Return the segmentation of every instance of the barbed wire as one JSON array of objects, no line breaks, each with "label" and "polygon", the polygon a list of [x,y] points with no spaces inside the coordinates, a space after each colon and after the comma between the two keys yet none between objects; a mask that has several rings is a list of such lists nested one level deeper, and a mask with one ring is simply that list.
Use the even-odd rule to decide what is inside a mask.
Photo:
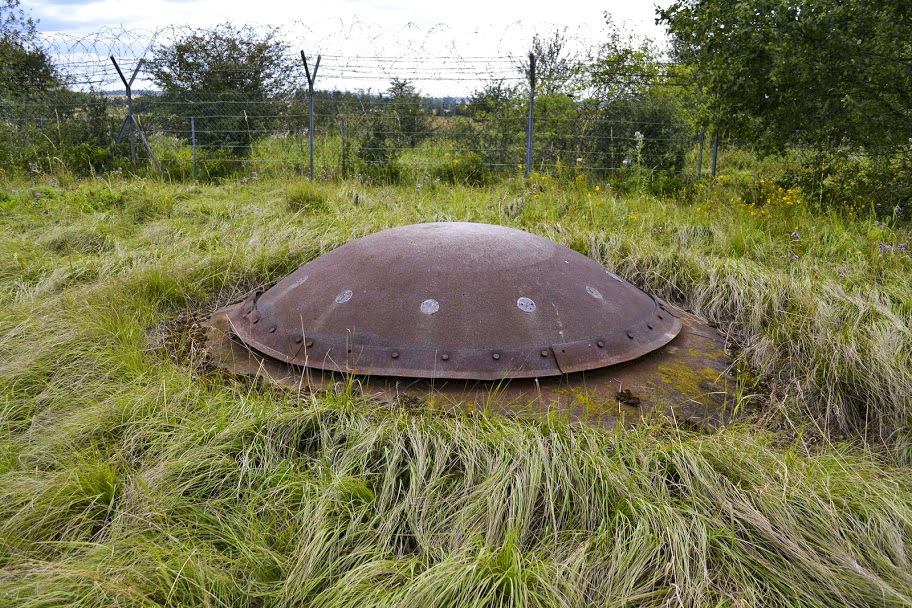
[{"label": "barbed wire", "polygon": [[[327,21],[312,24],[297,20],[280,26],[244,26],[243,30],[260,39],[276,39],[284,49],[286,64],[294,67],[287,77],[296,84],[304,83],[299,53],[302,49],[311,57],[322,56],[320,80],[326,80],[339,89],[365,88],[383,89],[392,77],[424,82],[429,96],[446,94],[445,88],[455,84],[459,89],[454,94],[464,96],[471,92],[472,87],[497,79],[520,84],[525,81],[524,62],[534,34],[519,21],[499,29],[480,30],[472,36],[454,32],[444,23],[425,29],[412,24],[391,28],[355,20],[349,22]],[[113,57],[128,72],[140,61],[152,59],[154,51],[195,35],[206,35],[210,30],[175,25],[156,29],[105,27],[88,34],[48,33],[38,43],[48,53],[68,87],[81,90],[89,89],[112,90],[122,89],[122,83],[109,58]],[[562,39],[562,52],[569,58],[581,57],[592,50],[593,40],[605,39],[598,28],[582,25],[578,28],[549,29],[547,33],[559,32]],[[151,90],[158,88],[142,69],[133,88]]]}]

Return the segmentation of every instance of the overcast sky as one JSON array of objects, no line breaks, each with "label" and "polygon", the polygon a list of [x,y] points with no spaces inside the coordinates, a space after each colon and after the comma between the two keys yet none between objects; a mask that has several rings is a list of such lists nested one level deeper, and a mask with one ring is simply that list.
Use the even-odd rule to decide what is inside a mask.
[{"label": "overcast sky", "polygon": [[[237,25],[281,25],[293,39],[292,46],[302,48],[309,54],[335,55],[344,57],[380,55],[397,57],[478,56],[520,56],[527,52],[533,33],[547,35],[557,29],[563,30],[570,39],[582,46],[596,44],[604,31],[606,11],[615,23],[628,31],[660,41],[664,40],[664,30],[655,24],[655,5],[653,0],[605,0],[601,3],[585,2],[546,2],[507,3],[489,0],[331,0],[320,2],[262,0],[21,0],[21,7],[39,22],[39,30],[47,35],[64,34],[68,36],[88,34],[107,28],[123,29],[129,32],[149,31],[168,26],[206,27],[229,21]],[[321,71],[328,79],[339,78],[339,60],[324,61]],[[447,88],[429,77],[423,91],[438,94]],[[339,88],[351,88],[353,81],[347,81]],[[334,88],[323,79],[321,88]],[[364,88],[378,84],[370,81]]]},{"label": "overcast sky", "polygon": [[428,0],[332,0],[321,2],[289,2],[278,0],[255,0],[242,2],[233,0],[22,0],[22,7],[41,21],[41,31],[88,32],[104,26],[120,25],[147,28],[176,24],[196,26],[208,26],[229,20],[238,24],[249,23],[280,24],[295,20],[316,22],[330,20],[359,21],[394,27],[412,22],[425,29],[444,23],[453,30],[470,31],[479,27],[486,29],[504,28],[517,22],[541,26],[552,24],[574,27],[602,23],[602,12],[608,11],[617,23],[625,22],[647,34],[660,35],[661,30],[654,25],[655,9],[651,0],[607,0],[603,2],[543,2],[509,3],[487,0],[436,1]]}]

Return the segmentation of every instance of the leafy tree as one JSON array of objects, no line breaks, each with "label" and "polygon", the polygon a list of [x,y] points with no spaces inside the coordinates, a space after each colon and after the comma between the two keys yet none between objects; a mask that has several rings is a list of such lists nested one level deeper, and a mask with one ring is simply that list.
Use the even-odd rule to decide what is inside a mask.
[{"label": "leafy tree", "polygon": [[[536,33],[533,37],[530,53],[536,57],[536,89],[539,94],[546,96],[561,94],[571,94],[576,88],[576,78],[580,70],[580,64],[578,56],[570,51],[565,27],[563,30],[555,30],[550,37],[545,38]],[[522,73],[528,78],[528,60],[524,59],[521,65]]]},{"label": "leafy tree", "polygon": [[522,97],[518,88],[507,84],[502,80],[490,82],[470,96],[465,112],[473,120],[460,124],[461,128],[457,134],[460,145],[464,148],[478,152],[482,163],[494,166],[514,166],[522,161],[522,154],[526,122],[525,115],[527,100]]},{"label": "leafy tree", "polygon": [[604,42],[591,50],[581,71],[580,84],[586,96],[586,116],[591,126],[588,134],[593,142],[590,152],[598,165],[615,169],[635,164],[643,168],[675,171],[683,168],[686,153],[691,144],[692,128],[684,111],[687,89],[690,78],[678,68],[663,61],[661,51],[651,40],[623,34],[613,23],[606,12],[608,35]]},{"label": "leafy tree", "polygon": [[633,98],[648,94],[661,79],[664,67],[660,59],[661,53],[650,39],[625,34],[613,24],[610,17],[606,12],[607,40],[590,49],[585,61],[585,69],[581,69],[581,87],[592,97],[602,102]]},{"label": "leafy tree", "polygon": [[844,144],[872,149],[893,148],[908,142],[912,134],[912,3],[904,0],[677,0],[664,10],[658,10],[659,21],[665,23],[673,37],[673,48],[678,59],[695,69],[692,75],[704,94],[704,116],[714,118],[734,134],[750,138],[771,149],[781,149],[793,142],[822,147]]},{"label": "leafy tree", "polygon": [[156,47],[149,65],[152,79],[163,91],[161,96],[144,98],[141,105],[169,130],[177,132],[184,141],[190,138],[189,119],[194,116],[197,132],[197,142],[204,147],[225,149],[240,157],[249,154],[253,141],[279,124],[286,105],[280,98],[291,92],[296,84],[296,65],[289,56],[287,45],[279,38],[279,30],[274,28],[263,33],[248,26],[239,28],[227,23],[205,30],[199,30],[169,44]]},{"label": "leafy tree", "polygon": [[62,165],[76,172],[88,172],[93,168],[99,168],[110,158],[111,120],[107,113],[108,100],[90,95],[66,90],[50,56],[41,47],[34,20],[26,16],[19,7],[19,0],[0,0],[0,166],[24,168],[50,164]]},{"label": "leafy tree", "polygon": [[[556,167],[578,177],[589,168],[621,168],[625,159],[631,159],[644,168],[678,170],[683,167],[685,154],[692,143],[692,129],[681,110],[680,89],[669,87],[683,79],[661,59],[661,52],[649,41],[628,37],[612,26],[606,41],[583,56],[572,54],[564,32],[558,30],[551,37],[533,37],[531,52],[536,57],[537,71],[533,161],[535,167]],[[467,105],[466,114],[471,118],[465,139],[481,152],[483,163],[513,167],[524,162],[525,131],[528,109],[528,83],[507,87],[501,82],[493,82],[474,94]],[[517,68],[527,75],[528,62],[515,61]]]},{"label": "leafy tree", "polygon": [[0,94],[19,96],[60,87],[60,80],[48,55],[39,45],[35,21],[25,15],[19,7],[19,0],[0,0]]},{"label": "leafy tree", "polygon": [[[515,97],[514,107],[521,126],[518,133],[524,141],[529,96],[530,74],[529,55],[535,56],[535,117],[533,163],[537,166],[554,164],[579,155],[579,137],[585,125],[579,121],[579,108],[575,100],[579,91],[579,77],[582,67],[578,54],[573,51],[565,29],[555,29],[549,36],[534,34],[528,55],[518,59],[514,57],[514,63],[523,77],[522,85],[512,88]],[[521,142],[513,152],[513,164],[525,163],[524,146]]]},{"label": "leafy tree", "polygon": [[406,149],[415,147],[432,134],[431,116],[424,101],[413,84],[405,80],[393,79],[387,91],[388,98],[381,101],[380,106],[373,109],[368,134],[359,152],[360,158],[370,164],[387,163],[393,160]]},{"label": "leafy tree", "polygon": [[432,133],[430,115],[421,96],[414,85],[406,80],[393,79],[387,93],[391,100],[385,111],[389,117],[393,129],[391,133],[394,145],[398,148],[415,147]]}]

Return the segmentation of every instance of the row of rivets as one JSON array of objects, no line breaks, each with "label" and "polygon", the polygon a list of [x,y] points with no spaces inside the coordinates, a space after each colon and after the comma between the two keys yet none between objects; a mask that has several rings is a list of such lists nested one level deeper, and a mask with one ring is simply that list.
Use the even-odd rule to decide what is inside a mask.
[{"label": "row of rivets", "polygon": [[[539,354],[543,357],[548,357],[550,353],[547,349],[542,349]],[[391,358],[398,359],[401,354],[397,351],[393,351],[391,354]],[[444,361],[449,360],[449,353],[443,353],[440,358]],[[491,357],[495,360],[499,360],[501,357],[500,353],[493,353]],[[305,346],[310,347],[315,343],[312,339],[307,339]],[[603,340],[598,340],[597,343],[598,348],[604,348],[605,344]],[[626,332],[627,337],[631,339],[635,338],[633,332]],[[301,343],[303,339],[299,337],[295,339],[295,343]],[[653,325],[647,325],[648,329],[653,329]],[[347,352],[351,353],[350,348]],[[562,352],[566,352],[564,349]]]},{"label": "row of rivets", "polygon": [[[540,353],[542,357],[546,357],[550,355],[548,349],[542,349]],[[399,356],[399,351],[394,351],[390,354],[393,359],[397,359]],[[491,357],[495,360],[499,360],[501,356],[500,353],[493,353]],[[603,340],[598,340],[597,343],[598,348],[603,348],[605,344]],[[441,355],[441,359],[445,361],[449,359],[449,353],[445,353]],[[625,333],[629,339],[634,339],[634,333],[629,331]],[[308,347],[312,346],[314,342],[313,339],[308,339],[305,345]],[[294,340],[298,344],[302,342],[302,337],[298,337]],[[654,329],[653,324],[647,324],[647,328],[651,330]],[[274,333],[276,329],[274,326],[270,331],[270,333]],[[349,348],[348,353],[352,352]]]},{"label": "row of rivets", "polygon": [[[603,348],[605,344],[603,340],[598,340],[596,344],[597,344],[598,348]],[[634,339],[634,333],[629,331],[625,333],[629,339]],[[650,330],[654,330],[654,326],[651,324],[647,324],[647,328]],[[541,355],[546,356],[547,352],[543,350]],[[663,317],[659,316],[660,320]]]},{"label": "row of rivets", "polygon": [[[430,299],[422,302],[422,312],[426,314],[434,314],[439,309],[439,305],[436,300]],[[337,296],[336,301],[342,303],[347,302],[351,297],[351,291],[346,290]],[[520,306],[520,301],[527,300],[531,305],[529,312],[534,311],[535,307],[534,302],[526,298],[520,298],[517,303],[518,307],[525,310],[524,306]],[[547,349],[542,349],[540,353],[542,357],[546,357],[550,354]],[[394,351],[390,354],[393,359],[399,358],[399,351]],[[500,353],[493,353],[491,357],[495,360],[499,360],[501,356]],[[598,348],[604,348],[604,341],[598,339],[597,344]],[[449,360],[449,354],[445,353],[441,355],[441,359],[445,361]],[[313,339],[307,339],[305,346],[309,347],[313,345]],[[277,327],[272,325],[268,333],[276,333]],[[629,339],[634,339],[634,334],[628,331],[626,334]],[[296,337],[295,342],[299,344],[302,342],[302,337]],[[253,318],[253,324],[258,323],[260,317]],[[654,326],[651,324],[647,324],[648,330],[653,330]],[[665,318],[660,314],[656,316],[661,320]],[[660,307],[664,310],[664,305],[660,304]]]}]

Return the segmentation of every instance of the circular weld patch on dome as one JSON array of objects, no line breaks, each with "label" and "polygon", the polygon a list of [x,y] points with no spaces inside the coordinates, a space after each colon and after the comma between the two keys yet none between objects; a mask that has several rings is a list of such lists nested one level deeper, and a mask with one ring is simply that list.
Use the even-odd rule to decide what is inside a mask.
[{"label": "circular weld patch on dome", "polygon": [[326,370],[385,376],[488,380],[550,376],[599,368],[635,359],[668,343],[680,332],[681,322],[659,302],[589,258],[542,237],[511,228],[475,223],[431,223],[398,227],[357,239],[305,264],[260,295],[254,295],[230,313],[229,318],[234,334],[252,349],[290,364]]}]

